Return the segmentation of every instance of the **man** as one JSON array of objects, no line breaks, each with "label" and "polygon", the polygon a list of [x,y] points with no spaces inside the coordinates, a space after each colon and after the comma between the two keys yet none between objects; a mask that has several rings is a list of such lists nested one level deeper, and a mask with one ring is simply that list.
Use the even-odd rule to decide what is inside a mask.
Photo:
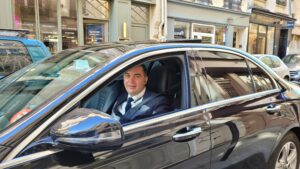
[{"label": "man", "polygon": [[146,90],[146,86],[148,79],[144,65],[140,65],[133,67],[126,71],[123,76],[125,90],[127,91],[118,96],[115,104],[114,104],[112,112],[112,116],[119,120],[122,123],[127,123],[136,120],[152,116],[158,114],[171,111],[171,107],[169,102],[167,98],[163,95],[152,92],[147,89]]}]

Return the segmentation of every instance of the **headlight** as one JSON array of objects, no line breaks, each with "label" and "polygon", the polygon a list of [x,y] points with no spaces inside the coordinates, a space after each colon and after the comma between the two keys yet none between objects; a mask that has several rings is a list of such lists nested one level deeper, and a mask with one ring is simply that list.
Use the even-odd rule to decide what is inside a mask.
[{"label": "headlight", "polygon": [[297,76],[300,76],[300,70],[298,71],[297,72]]}]

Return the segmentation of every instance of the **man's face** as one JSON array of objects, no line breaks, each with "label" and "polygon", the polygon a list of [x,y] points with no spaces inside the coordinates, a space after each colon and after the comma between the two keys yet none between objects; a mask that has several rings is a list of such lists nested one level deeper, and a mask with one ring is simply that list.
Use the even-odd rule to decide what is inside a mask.
[{"label": "man's face", "polygon": [[140,66],[136,66],[128,70],[124,73],[124,85],[126,90],[129,95],[134,96],[141,92],[144,89],[147,82],[148,78],[145,74],[142,67]]}]

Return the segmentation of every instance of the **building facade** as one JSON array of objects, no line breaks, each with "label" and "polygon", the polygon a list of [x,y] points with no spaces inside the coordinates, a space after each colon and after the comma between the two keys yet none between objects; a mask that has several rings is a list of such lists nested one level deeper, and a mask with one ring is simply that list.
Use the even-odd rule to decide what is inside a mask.
[{"label": "building facade", "polygon": [[247,10],[247,5],[245,1],[239,0],[168,0],[167,9],[167,13],[168,39],[201,39],[202,43],[207,43],[223,45],[229,46],[245,50],[247,49],[247,40],[249,20],[251,15]]},{"label": "building facade", "polygon": [[293,27],[295,20],[291,14],[291,5],[292,5],[290,0],[248,0],[248,7],[251,11],[251,14],[249,28],[248,43],[247,52],[255,54],[272,54],[277,55],[281,58],[285,56],[287,52],[288,46],[291,40],[291,35]]},{"label": "building facade", "polygon": [[2,22],[0,28],[9,29],[26,29],[30,31],[29,38],[39,39],[47,45],[52,53],[56,53],[64,49],[85,45],[111,41],[135,41],[154,40],[177,39],[200,39],[204,43],[208,43],[228,46],[238,48],[253,54],[260,53],[265,53],[278,55],[282,57],[286,54],[287,50],[296,52],[300,45],[296,42],[300,40],[300,26],[296,25],[296,29],[292,31],[295,21],[292,17],[291,9],[300,2],[289,0],[58,0],[54,1],[48,0],[12,0],[10,1],[0,1],[0,18]]},{"label": "building facade", "polygon": [[[0,1],[1,8],[0,13],[0,18],[3,24],[0,25],[1,29],[26,29],[30,31],[29,38],[39,39],[47,45],[52,53],[56,53],[64,49],[71,48],[83,45],[94,44],[108,41],[145,40],[150,39],[150,31],[154,37],[158,31],[155,31],[155,23],[160,21],[160,10],[155,8],[160,8],[160,5],[154,0],[55,0],[13,0],[9,1]],[[152,25],[154,30],[150,29]]]}]

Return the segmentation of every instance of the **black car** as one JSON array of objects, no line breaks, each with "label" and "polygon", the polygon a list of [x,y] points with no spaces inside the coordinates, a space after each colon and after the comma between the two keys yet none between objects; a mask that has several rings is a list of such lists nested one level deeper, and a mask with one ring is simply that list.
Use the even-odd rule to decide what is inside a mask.
[{"label": "black car", "polygon": [[[299,141],[300,133],[299,119],[300,99],[300,88],[283,80],[256,58],[242,51],[227,47],[184,42],[152,43],[112,43],[66,50],[41,62],[25,68],[1,80],[0,91],[0,168],[62,168],[67,167],[84,168],[127,169],[170,168],[219,169],[223,168],[238,169],[250,169],[281,168],[298,169],[300,153]],[[130,68],[141,64],[147,68],[148,80],[147,89],[162,94],[170,99],[172,107],[171,111],[122,124],[110,115],[117,97],[123,89],[122,74]]]}]

